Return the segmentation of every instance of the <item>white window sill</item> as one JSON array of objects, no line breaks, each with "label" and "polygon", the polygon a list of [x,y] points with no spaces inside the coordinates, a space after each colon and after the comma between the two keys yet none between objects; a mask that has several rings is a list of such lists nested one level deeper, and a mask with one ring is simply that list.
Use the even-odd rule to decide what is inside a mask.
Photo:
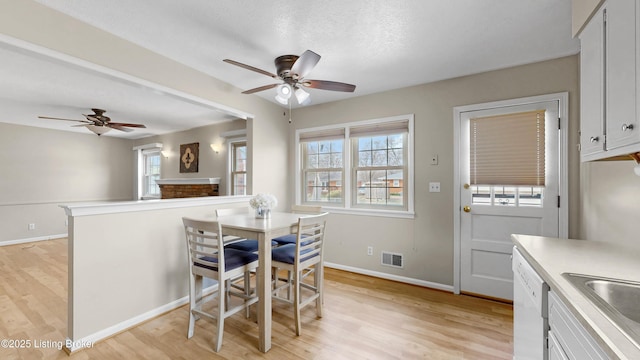
[{"label": "white window sill", "polygon": [[342,214],[364,216],[372,216],[394,218],[415,219],[415,211],[404,211],[384,210],[376,209],[354,208],[332,207],[326,206],[322,206],[322,210],[325,211],[336,214]]}]

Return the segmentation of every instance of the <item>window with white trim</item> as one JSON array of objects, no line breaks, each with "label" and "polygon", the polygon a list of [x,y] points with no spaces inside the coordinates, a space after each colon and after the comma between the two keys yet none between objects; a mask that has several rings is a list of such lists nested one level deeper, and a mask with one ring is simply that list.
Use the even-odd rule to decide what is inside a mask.
[{"label": "window with white trim", "polygon": [[413,114],[394,117],[356,122],[335,126],[298,130],[296,140],[299,145],[298,158],[297,181],[299,185],[298,202],[302,204],[310,204],[349,209],[354,211],[413,212]]},{"label": "window with white trim", "polygon": [[246,172],[247,158],[247,146],[245,141],[240,142],[234,142],[230,144],[231,150],[231,195],[246,195],[247,171]]},{"label": "window with white trim", "polygon": [[152,150],[143,150],[142,153],[143,164],[142,185],[142,198],[160,198],[160,189],[156,181],[160,179],[161,169],[161,154],[160,150]]},{"label": "window with white trim", "polygon": [[160,189],[156,182],[161,178],[162,150],[163,146],[162,143],[152,143],[134,147],[132,151],[135,151],[136,171],[135,176],[136,186],[134,190],[134,198],[139,199],[155,199],[161,197]]}]

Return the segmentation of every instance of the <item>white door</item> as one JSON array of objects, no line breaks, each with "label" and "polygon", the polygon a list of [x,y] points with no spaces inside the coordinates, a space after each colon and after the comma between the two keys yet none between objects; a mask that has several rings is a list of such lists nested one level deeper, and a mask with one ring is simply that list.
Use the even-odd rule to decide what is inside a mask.
[{"label": "white door", "polygon": [[[551,101],[541,101],[458,112],[459,127],[458,152],[459,180],[459,238],[459,271],[461,292],[495,298],[513,300],[513,274],[511,268],[512,243],[510,235],[515,233],[559,237],[559,100]],[[470,172],[470,119],[527,112],[544,109],[545,127],[545,165],[544,186],[509,186],[506,179],[503,185],[471,185]],[[497,137],[510,136],[508,132]]]}]

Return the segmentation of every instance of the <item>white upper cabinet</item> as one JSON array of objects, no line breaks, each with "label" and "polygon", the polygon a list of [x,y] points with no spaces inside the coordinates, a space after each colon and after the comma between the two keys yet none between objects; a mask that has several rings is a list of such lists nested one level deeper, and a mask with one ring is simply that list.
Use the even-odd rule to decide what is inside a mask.
[{"label": "white upper cabinet", "polygon": [[638,17],[638,0],[615,0],[604,3],[584,28],[580,36],[581,43],[581,161],[594,160],[640,152],[640,130],[638,124],[637,106],[639,102],[637,87],[637,76],[639,64],[637,54],[640,49],[638,30],[636,24]]},{"label": "white upper cabinet", "polygon": [[636,49],[637,45],[636,38],[636,0],[613,0],[606,4],[606,64],[606,146],[608,150],[639,142],[640,140],[636,117]]},{"label": "white upper cabinet", "polygon": [[596,155],[605,151],[604,117],[604,40],[604,9],[601,9],[584,28],[580,36],[581,44],[580,64],[581,96],[580,106],[581,126],[581,157]]}]

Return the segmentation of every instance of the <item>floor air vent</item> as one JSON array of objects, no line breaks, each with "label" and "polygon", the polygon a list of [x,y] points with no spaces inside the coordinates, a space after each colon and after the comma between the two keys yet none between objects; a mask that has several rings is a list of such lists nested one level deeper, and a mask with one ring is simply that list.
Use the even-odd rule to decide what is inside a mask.
[{"label": "floor air vent", "polygon": [[386,252],[382,251],[382,265],[390,266],[392,267],[403,268],[403,256],[402,254]]}]

